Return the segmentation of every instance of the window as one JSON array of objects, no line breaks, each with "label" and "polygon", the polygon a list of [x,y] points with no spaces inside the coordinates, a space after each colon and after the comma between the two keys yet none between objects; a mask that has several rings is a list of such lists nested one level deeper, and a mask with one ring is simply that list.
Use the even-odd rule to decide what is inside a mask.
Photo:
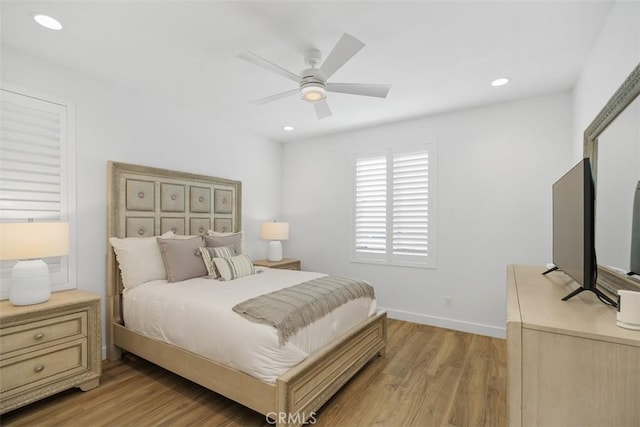
[{"label": "window", "polygon": [[[56,101],[44,100],[42,96],[33,96],[20,89],[8,88],[3,84],[0,101],[0,222],[22,222],[32,218],[36,221],[69,221],[70,235],[70,255],[62,257],[45,258],[51,272],[52,290],[75,288],[75,247],[73,238],[75,229],[72,216],[75,212],[75,155],[72,106]],[[7,298],[11,270],[16,261],[2,260],[0,264],[0,297]]]},{"label": "window", "polygon": [[355,175],[353,245],[353,261],[431,268],[435,268],[435,219],[434,215],[435,147],[433,143],[422,147],[410,149],[391,149],[384,152],[356,155],[354,170]]}]

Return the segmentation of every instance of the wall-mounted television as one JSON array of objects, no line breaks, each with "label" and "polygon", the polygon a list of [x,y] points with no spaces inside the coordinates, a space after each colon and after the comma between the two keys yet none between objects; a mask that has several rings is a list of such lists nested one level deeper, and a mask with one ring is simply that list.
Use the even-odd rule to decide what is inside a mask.
[{"label": "wall-mounted television", "polygon": [[552,189],[553,209],[553,261],[554,267],[544,272],[545,274],[558,269],[563,271],[578,283],[579,287],[562,299],[567,300],[580,293],[586,291],[594,292],[601,301],[611,305],[616,306],[615,302],[596,288],[597,268],[595,249],[595,191],[589,158],[585,158],[554,183]]}]

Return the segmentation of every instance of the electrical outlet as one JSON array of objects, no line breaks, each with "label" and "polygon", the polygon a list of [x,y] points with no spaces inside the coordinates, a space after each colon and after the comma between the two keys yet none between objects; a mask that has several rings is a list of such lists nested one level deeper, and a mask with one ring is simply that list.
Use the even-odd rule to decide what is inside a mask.
[{"label": "electrical outlet", "polygon": [[450,296],[446,296],[444,300],[444,305],[447,307],[451,307],[452,303],[452,297]]}]

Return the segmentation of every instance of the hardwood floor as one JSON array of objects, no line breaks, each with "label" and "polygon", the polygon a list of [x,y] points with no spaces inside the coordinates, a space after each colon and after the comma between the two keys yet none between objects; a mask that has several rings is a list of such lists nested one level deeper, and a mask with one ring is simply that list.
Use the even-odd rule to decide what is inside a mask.
[{"label": "hardwood floor", "polygon": [[[487,337],[389,319],[388,328],[388,345],[386,356],[372,361],[330,400],[315,416],[315,426],[506,426],[506,341]],[[128,355],[120,361],[104,363],[100,388],[85,392],[74,389],[3,415],[0,422],[4,426],[269,426],[264,416],[141,359]]]}]

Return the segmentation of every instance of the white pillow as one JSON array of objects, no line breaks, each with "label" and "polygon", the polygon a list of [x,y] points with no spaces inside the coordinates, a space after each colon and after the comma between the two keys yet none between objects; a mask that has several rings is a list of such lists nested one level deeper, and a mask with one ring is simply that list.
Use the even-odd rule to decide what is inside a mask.
[{"label": "white pillow", "polygon": [[243,231],[237,232],[217,232],[213,230],[208,230],[206,234],[208,236],[224,237],[229,236],[236,234],[240,234],[241,236],[241,254],[247,254],[245,238],[245,235]]},{"label": "white pillow", "polygon": [[[132,288],[148,281],[155,280],[167,279],[167,274],[161,252],[155,236],[151,237],[142,237],[122,238],[110,237],[109,241],[115,251],[121,274],[123,285],[126,288]],[[170,231],[160,236],[164,238],[174,238],[177,236]]]}]

